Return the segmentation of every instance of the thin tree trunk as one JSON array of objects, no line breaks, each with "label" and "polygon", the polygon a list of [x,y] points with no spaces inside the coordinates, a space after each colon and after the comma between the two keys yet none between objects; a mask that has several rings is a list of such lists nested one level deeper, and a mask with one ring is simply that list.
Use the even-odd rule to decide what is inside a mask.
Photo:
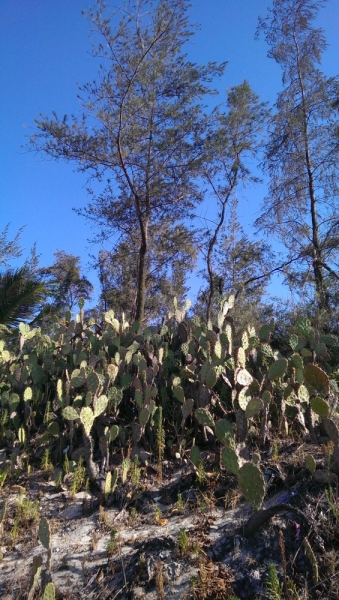
[{"label": "thin tree trunk", "polygon": [[209,242],[207,256],[207,265],[209,281],[209,290],[207,302],[206,316],[207,322],[210,320],[211,315],[212,303],[215,291],[215,287],[214,274],[212,265],[212,261],[213,251],[217,241],[220,230],[224,222],[226,206],[233,191],[235,187],[237,178],[234,174],[233,180],[228,191],[224,200],[221,200],[219,195],[214,186],[210,178],[207,176],[208,181],[209,181],[221,204],[221,212],[219,221],[212,237]]},{"label": "thin tree trunk", "polygon": [[324,280],[323,271],[323,259],[319,239],[319,228],[317,210],[317,205],[311,159],[309,144],[309,138],[306,105],[304,86],[301,73],[300,64],[300,56],[298,42],[294,33],[294,39],[297,51],[297,65],[298,77],[301,91],[302,101],[303,122],[305,151],[305,158],[308,180],[308,185],[310,205],[312,228],[313,262],[313,270],[319,310],[330,311],[329,299]]}]

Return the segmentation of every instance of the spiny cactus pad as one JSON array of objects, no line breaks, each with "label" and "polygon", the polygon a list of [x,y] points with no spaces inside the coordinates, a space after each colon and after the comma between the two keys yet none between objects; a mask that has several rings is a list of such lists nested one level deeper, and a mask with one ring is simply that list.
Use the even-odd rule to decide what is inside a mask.
[{"label": "spiny cactus pad", "polygon": [[238,474],[239,470],[239,461],[238,457],[236,453],[233,449],[227,447],[222,449],[222,462],[226,469],[232,473],[236,475]]},{"label": "spiny cactus pad", "polygon": [[245,410],[245,414],[246,418],[251,418],[258,414],[262,409],[263,409],[264,405],[261,399],[257,398],[252,398],[247,405]]},{"label": "spiny cactus pad", "polygon": [[46,586],[44,591],[43,600],[55,600],[55,587],[53,583],[52,582],[48,582]]},{"label": "spiny cactus pad", "polygon": [[144,408],[140,413],[139,418],[139,422],[141,426],[141,427],[145,427],[149,419],[150,415],[150,411],[148,408]]},{"label": "spiny cactus pad", "polygon": [[106,410],[108,403],[108,399],[106,395],[101,395],[100,397],[94,400],[94,418],[100,415]]},{"label": "spiny cactus pad", "polygon": [[89,436],[90,434],[91,429],[93,425],[94,419],[94,414],[91,408],[86,406],[81,409],[80,415],[80,419],[83,425],[86,434]]},{"label": "spiny cactus pad", "polygon": [[62,414],[65,419],[73,421],[78,419],[79,418],[79,414],[78,413],[73,407],[69,406],[68,406],[63,409]]},{"label": "spiny cactus pad", "polygon": [[190,453],[190,458],[192,462],[195,466],[197,466],[200,460],[200,451],[198,447],[196,445],[192,447]]},{"label": "spiny cactus pad", "polygon": [[191,398],[190,398],[186,400],[185,401],[182,406],[181,409],[183,417],[183,421],[185,421],[190,414],[193,408],[194,404],[194,400]]},{"label": "spiny cactus pad", "polygon": [[44,547],[48,550],[50,549],[51,541],[50,527],[48,522],[46,518],[42,517],[40,521],[39,528],[39,537],[40,541]]},{"label": "spiny cactus pad", "polygon": [[180,386],[176,386],[174,389],[173,394],[174,392],[174,397],[178,399],[179,401],[183,403],[185,399],[184,391],[182,387]]},{"label": "spiny cactus pad", "polygon": [[329,378],[325,372],[317,366],[310,363],[303,369],[303,374],[306,385],[312,390],[317,391],[321,393],[328,394],[330,389],[330,383]]},{"label": "spiny cactus pad", "polygon": [[243,465],[239,470],[238,477],[239,486],[246,500],[257,510],[261,507],[265,494],[265,482],[261,470],[255,464],[248,462]]},{"label": "spiny cactus pad", "polygon": [[318,415],[322,417],[326,418],[328,417],[330,412],[330,408],[328,404],[323,398],[319,397],[315,397],[311,400],[310,404],[313,411]]},{"label": "spiny cactus pad", "polygon": [[283,358],[279,359],[273,363],[272,364],[269,369],[268,374],[269,379],[274,380],[281,378],[285,373],[287,369],[288,363],[287,359]]},{"label": "spiny cactus pad", "polygon": [[316,463],[314,457],[311,455],[306,455],[305,459],[305,463],[306,467],[311,473],[313,476],[316,470]]},{"label": "spiny cactus pad", "polygon": [[200,408],[195,411],[195,416],[199,423],[204,426],[208,426],[212,428],[214,428],[214,421],[212,416],[208,410],[203,408]]},{"label": "spiny cactus pad", "polygon": [[230,447],[234,446],[234,432],[231,423],[225,419],[221,419],[215,423],[215,432],[217,437],[220,442],[226,446],[230,446]]},{"label": "spiny cactus pad", "polygon": [[334,442],[335,446],[339,446],[339,433],[338,428],[334,421],[332,419],[328,418],[324,418],[323,420],[323,424],[325,428],[325,430],[330,439]]}]

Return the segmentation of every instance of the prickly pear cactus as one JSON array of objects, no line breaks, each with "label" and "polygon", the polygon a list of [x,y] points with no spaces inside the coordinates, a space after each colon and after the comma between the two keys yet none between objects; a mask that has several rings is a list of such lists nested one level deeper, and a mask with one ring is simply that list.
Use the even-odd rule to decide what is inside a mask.
[{"label": "prickly pear cactus", "polygon": [[44,547],[48,550],[50,549],[51,545],[51,536],[49,523],[45,517],[42,517],[39,524],[39,537],[40,541]]},{"label": "prickly pear cactus", "polygon": [[221,443],[226,446],[233,447],[235,443],[234,438],[234,433],[233,428],[230,422],[225,419],[221,419],[215,423],[215,432],[216,436]]},{"label": "prickly pear cactus", "polygon": [[225,468],[235,475],[238,475],[239,469],[240,468],[239,463],[239,459],[235,451],[231,448],[225,447],[227,448],[223,448],[222,453],[222,462]]},{"label": "prickly pear cactus", "polygon": [[44,591],[43,600],[55,600],[55,587],[53,583],[52,582],[48,582],[46,586]]},{"label": "prickly pear cactus", "polygon": [[264,478],[260,469],[258,466],[249,462],[243,465],[239,470],[238,477],[239,486],[246,500],[257,510],[262,506],[265,494],[265,483]]},{"label": "prickly pear cactus", "polygon": [[106,476],[105,482],[104,493],[105,499],[106,501],[106,503],[111,492],[112,482],[112,473],[109,471]]},{"label": "prickly pear cactus", "polygon": [[200,408],[195,411],[195,416],[198,421],[201,425],[208,426],[212,428],[214,428],[214,421],[212,416],[208,410],[209,409]]},{"label": "prickly pear cactus", "polygon": [[106,410],[108,403],[108,399],[106,395],[101,395],[100,397],[94,400],[94,418],[95,418],[100,415]]},{"label": "prickly pear cactus", "polygon": [[194,445],[191,449],[190,454],[190,458],[192,462],[195,466],[197,466],[200,460],[200,451],[198,447],[199,446]]},{"label": "prickly pear cactus", "polygon": [[92,410],[89,406],[86,406],[81,409],[80,415],[80,419],[85,431],[86,435],[89,436],[93,425],[94,419],[94,414]]},{"label": "prickly pear cactus", "polygon": [[310,472],[313,476],[316,470],[316,463],[314,457],[311,455],[306,455],[305,459],[305,463],[306,467]]},{"label": "prickly pear cactus", "polygon": [[319,397],[315,397],[311,399],[310,404],[313,411],[313,412],[322,417],[327,418],[328,418],[330,413],[330,409],[329,405],[323,398]]}]

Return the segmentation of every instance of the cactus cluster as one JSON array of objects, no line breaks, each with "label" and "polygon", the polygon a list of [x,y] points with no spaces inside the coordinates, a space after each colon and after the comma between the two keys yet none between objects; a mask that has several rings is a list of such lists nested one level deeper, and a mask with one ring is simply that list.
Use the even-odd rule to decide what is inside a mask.
[{"label": "cactus cluster", "polygon": [[[338,432],[332,418],[339,392],[327,362],[330,350],[339,343],[334,336],[318,334],[307,319],[299,318],[289,339],[290,349],[284,356],[270,346],[275,324],[273,320],[256,332],[251,323],[240,332],[235,331],[229,312],[236,299],[232,297],[222,299],[216,325],[198,318],[186,319],[186,308],[175,308],[161,328],[150,327],[140,333],[139,324],[129,325],[124,318],[118,320],[112,311],[106,312],[100,325],[91,321],[84,323],[83,310],[75,320],[70,313],[54,323],[52,335],[47,336],[25,324],[20,324],[20,345],[16,351],[8,350],[4,342],[0,342],[0,446],[5,439],[26,450],[30,448],[31,430],[38,431],[38,445],[48,449],[52,461],[60,462],[67,447],[71,464],[76,453],[81,451],[90,481],[99,485],[106,498],[114,492],[119,478],[125,484],[131,466],[128,457],[113,471],[111,456],[114,451],[126,457],[131,447],[136,455],[141,445],[148,447],[161,463],[165,447],[177,447],[179,457],[185,447],[191,450],[191,461],[196,468],[200,460],[199,444],[211,441],[221,446],[222,465],[237,477],[244,496],[256,507],[261,503],[264,492],[259,460],[250,460],[238,451],[238,445],[247,446],[249,428],[256,429],[259,446],[269,437],[269,423],[282,423],[286,431],[296,416],[313,437],[317,435],[317,427],[324,426],[338,449]],[[100,472],[99,461],[104,467],[104,473]],[[161,414],[161,433],[158,427]]]}]

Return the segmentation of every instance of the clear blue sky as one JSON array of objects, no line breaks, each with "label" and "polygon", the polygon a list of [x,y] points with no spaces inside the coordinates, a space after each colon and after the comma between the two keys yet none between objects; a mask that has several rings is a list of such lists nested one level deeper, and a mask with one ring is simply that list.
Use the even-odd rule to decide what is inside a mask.
[{"label": "clear blue sky", "polygon": [[[89,279],[97,286],[97,278],[87,269],[88,255],[96,250],[86,242],[91,236],[90,225],[71,210],[85,206],[87,201],[84,176],[74,172],[74,166],[62,162],[48,161],[24,151],[25,137],[34,132],[34,120],[39,114],[50,115],[53,109],[60,115],[81,112],[77,97],[77,86],[95,78],[98,65],[91,55],[90,23],[82,17],[81,10],[93,4],[87,0],[2,0],[0,4],[0,35],[1,135],[0,232],[9,221],[11,237],[23,225],[22,243],[26,256],[35,241],[42,266],[52,265],[54,251],[58,249],[81,256],[83,266]],[[277,93],[281,88],[281,71],[274,61],[267,58],[267,47],[263,39],[255,42],[254,37],[259,15],[266,16],[269,0],[193,0],[190,12],[191,22],[201,25],[186,49],[190,59],[198,63],[229,61],[223,80],[217,84],[223,100],[226,89],[247,79],[260,98],[273,104]],[[329,75],[336,75],[339,64],[339,8],[337,0],[329,0],[320,15],[317,25],[324,28],[329,47],[323,59],[322,69]],[[259,210],[261,200],[265,195],[265,185],[239,193],[239,218],[246,231],[250,232],[251,224]],[[193,281],[191,299],[193,300],[199,286]]]}]

